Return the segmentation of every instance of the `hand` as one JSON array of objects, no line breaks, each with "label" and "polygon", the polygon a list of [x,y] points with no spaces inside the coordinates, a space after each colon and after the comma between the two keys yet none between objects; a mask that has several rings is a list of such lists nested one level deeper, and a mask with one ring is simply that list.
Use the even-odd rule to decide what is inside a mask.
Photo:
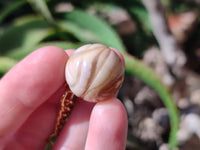
[{"label": "hand", "polygon": [[[72,52],[72,50],[64,51],[59,48],[50,46],[48,47],[44,47],[35,51],[21,61],[6,74],[0,81],[0,150],[44,150],[47,143],[47,138],[53,131],[60,106],[60,98],[64,92],[65,74],[64,69],[69,56]],[[69,118],[64,127],[53,148],[53,150],[115,150],[121,150],[125,149],[127,126],[127,121],[126,112],[120,101],[116,98],[110,99],[112,100],[100,102],[96,104],[86,102],[82,100],[77,100]]]}]

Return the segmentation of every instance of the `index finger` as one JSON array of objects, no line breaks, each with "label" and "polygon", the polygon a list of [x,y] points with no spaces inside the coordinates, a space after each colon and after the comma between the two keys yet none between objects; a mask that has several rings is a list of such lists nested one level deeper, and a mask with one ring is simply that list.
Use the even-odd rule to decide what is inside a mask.
[{"label": "index finger", "polygon": [[0,125],[0,145],[10,138],[15,132],[26,120],[34,110],[47,100],[65,81],[64,75],[65,65],[68,58],[67,54],[61,49],[57,47],[49,46],[35,51],[28,56],[20,62],[5,75],[0,81],[0,116],[1,120]]}]

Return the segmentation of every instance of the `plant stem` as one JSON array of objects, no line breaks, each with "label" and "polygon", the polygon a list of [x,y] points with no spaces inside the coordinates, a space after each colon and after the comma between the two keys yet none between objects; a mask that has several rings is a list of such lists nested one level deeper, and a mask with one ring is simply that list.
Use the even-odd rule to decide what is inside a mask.
[{"label": "plant stem", "polygon": [[170,122],[170,127],[171,127],[169,139],[169,148],[172,149],[176,147],[177,146],[177,142],[176,135],[179,128],[179,115],[178,111],[170,94],[168,90],[162,83],[160,79],[154,72],[154,71],[138,60],[132,56],[127,54],[123,56],[125,57],[126,70],[129,74],[130,73],[139,78],[147,84],[153,88],[157,91],[162,101],[167,109],[168,109]]}]

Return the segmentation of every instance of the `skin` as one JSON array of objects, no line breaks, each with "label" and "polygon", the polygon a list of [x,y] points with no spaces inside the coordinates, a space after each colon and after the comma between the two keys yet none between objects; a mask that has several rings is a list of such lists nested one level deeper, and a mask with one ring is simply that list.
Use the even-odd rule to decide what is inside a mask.
[{"label": "skin", "polygon": [[[48,136],[52,133],[55,124],[61,97],[64,92],[65,75],[64,71],[66,62],[73,51],[71,50],[64,51],[57,47],[49,46],[38,49],[26,57],[10,70],[0,81],[0,149],[7,150],[15,149],[16,150],[40,150],[45,149],[45,144],[46,146]],[[121,150],[125,149],[127,129],[127,119],[126,112],[121,102],[117,98],[113,97],[111,99],[97,103],[90,103],[79,99],[75,101],[75,105],[69,118],[55,144],[52,150]]]}]

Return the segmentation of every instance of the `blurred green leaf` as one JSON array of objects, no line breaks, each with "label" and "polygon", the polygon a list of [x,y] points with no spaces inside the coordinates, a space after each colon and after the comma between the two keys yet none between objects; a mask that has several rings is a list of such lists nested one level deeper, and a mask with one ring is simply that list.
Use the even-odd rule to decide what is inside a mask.
[{"label": "blurred green leaf", "polygon": [[4,74],[15,65],[18,61],[14,59],[8,57],[4,57],[0,56],[0,76],[2,76]]},{"label": "blurred green leaf", "polygon": [[59,21],[59,26],[68,31],[72,33],[76,38],[82,42],[86,42],[84,43],[90,42],[94,43],[95,42],[101,42],[101,41],[97,35],[96,35],[92,32],[83,28],[72,22],[65,20],[60,22]]},{"label": "blurred green leaf", "polygon": [[46,3],[44,0],[27,0],[30,2],[31,6],[35,8],[40,14],[42,14],[43,17],[51,24],[55,24],[55,22],[52,15],[51,16],[51,12],[50,12]]},{"label": "blurred green leaf", "polygon": [[[106,22],[99,18],[95,16],[90,15],[87,13],[83,11],[79,10],[75,10],[65,14],[65,18],[68,20],[73,22],[82,28],[91,32],[97,36],[100,41],[100,42],[104,44],[115,48],[119,50],[120,52],[125,53],[125,48],[121,40],[117,34]],[[78,34],[82,34],[84,33],[80,33]]]},{"label": "blurred green leaf", "polygon": [[50,29],[48,24],[43,20],[39,19],[30,19],[32,20],[24,21],[23,23],[15,25],[15,24],[11,26],[4,30],[4,31],[0,37],[0,54],[4,54],[6,51],[17,48],[22,47],[33,46],[40,42],[49,32]]},{"label": "blurred green leaf", "polygon": [[150,33],[152,30],[152,25],[149,19],[149,16],[147,10],[142,6],[138,5],[136,6],[132,6],[130,9],[130,13],[136,17],[137,17],[137,19],[142,26],[143,24],[143,27],[142,27],[144,31],[147,31],[145,32]]},{"label": "blurred green leaf", "polygon": [[169,6],[171,1],[169,0],[161,0],[162,4],[168,6]]},{"label": "blurred green leaf", "polygon": [[21,1],[18,1],[14,2],[16,1],[12,2],[12,4],[11,5],[4,7],[4,8],[0,13],[0,25],[2,23],[5,18],[16,10],[23,6],[23,5],[27,3],[27,1],[25,0],[19,0]]},{"label": "blurred green leaf", "polygon": [[42,43],[37,45],[37,46],[28,47],[20,48],[13,50],[5,54],[9,57],[17,60],[20,60],[26,56],[33,51],[39,48],[46,46],[56,46],[61,48],[65,50],[68,49],[75,49],[81,46],[83,44],[79,43],[63,42],[45,42],[47,43]]}]

